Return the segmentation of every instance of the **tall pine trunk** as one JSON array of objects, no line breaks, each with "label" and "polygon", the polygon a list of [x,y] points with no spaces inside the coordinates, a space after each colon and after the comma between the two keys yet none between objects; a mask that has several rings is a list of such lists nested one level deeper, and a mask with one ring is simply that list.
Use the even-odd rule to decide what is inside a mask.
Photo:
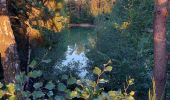
[{"label": "tall pine trunk", "polygon": [[7,4],[7,0],[0,0],[0,47],[1,61],[3,69],[4,75],[3,74],[4,78],[4,81],[7,83],[15,83],[15,76],[19,71],[19,65],[18,54],[17,52],[15,38],[11,27],[10,20],[8,15]]},{"label": "tall pine trunk", "polygon": [[154,68],[153,72],[156,88],[156,94],[157,100],[164,99],[165,99],[165,91],[166,85],[167,69],[167,62],[168,58],[167,49],[166,29],[166,25],[168,12],[167,5],[168,7],[168,0],[155,0],[155,7],[154,24]]}]

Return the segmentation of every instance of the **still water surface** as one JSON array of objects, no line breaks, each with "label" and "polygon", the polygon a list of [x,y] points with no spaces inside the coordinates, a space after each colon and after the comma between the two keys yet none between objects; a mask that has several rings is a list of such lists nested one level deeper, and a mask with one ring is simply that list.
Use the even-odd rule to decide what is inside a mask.
[{"label": "still water surface", "polygon": [[67,69],[67,67],[72,68],[70,69],[75,69],[79,72],[79,76],[83,78],[84,77],[85,77],[88,72],[86,69],[87,66],[88,68],[88,64],[89,60],[87,56],[86,55],[91,49],[95,48],[96,42],[96,36],[93,32],[93,29],[78,29],[74,28],[65,33],[65,44],[67,47],[67,49],[64,54],[64,57],[63,57],[57,62],[55,67],[60,69],[63,70]]}]

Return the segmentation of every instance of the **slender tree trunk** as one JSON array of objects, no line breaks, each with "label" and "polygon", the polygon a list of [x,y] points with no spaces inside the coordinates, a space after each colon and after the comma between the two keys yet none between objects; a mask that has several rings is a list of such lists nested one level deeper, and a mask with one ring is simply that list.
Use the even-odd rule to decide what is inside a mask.
[{"label": "slender tree trunk", "polygon": [[18,71],[19,73],[19,65],[18,54],[17,52],[15,39],[11,26],[8,14],[7,5],[7,0],[0,0],[0,46],[1,62],[3,67],[4,77],[4,81],[7,83],[11,83],[11,82],[15,83],[15,76]]},{"label": "slender tree trunk", "polygon": [[154,69],[153,71],[154,77],[156,88],[156,94],[157,100],[164,99],[165,99],[165,94],[166,82],[167,72],[166,74],[167,68],[167,62],[168,58],[167,49],[166,28],[166,24],[168,12],[167,5],[168,7],[168,0],[155,0],[155,4],[154,27]]}]

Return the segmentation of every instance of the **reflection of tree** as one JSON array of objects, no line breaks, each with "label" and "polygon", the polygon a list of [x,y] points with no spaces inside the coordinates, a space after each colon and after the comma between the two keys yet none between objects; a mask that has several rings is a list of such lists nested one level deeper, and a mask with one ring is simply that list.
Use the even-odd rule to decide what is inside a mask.
[{"label": "reflection of tree", "polygon": [[89,45],[93,48],[97,47],[96,46],[96,38],[95,37],[91,37],[87,40],[89,40]]},{"label": "reflection of tree", "polygon": [[76,53],[79,54],[85,51],[85,48],[83,43],[81,42],[77,44],[77,48]]},{"label": "reflection of tree", "polygon": [[87,49],[91,48],[90,43],[88,39],[91,38],[91,39],[96,37],[92,35],[96,35],[94,34],[90,34],[94,31],[91,29],[82,29],[80,28],[76,29],[78,28],[75,29],[73,28],[67,32],[64,39],[66,42],[65,46],[67,46],[67,52],[65,52],[65,58],[62,59],[62,61],[57,63],[58,67],[65,69],[70,68],[68,67],[72,68],[72,71],[74,68],[74,72],[76,71],[80,71],[84,72],[83,74],[83,76],[85,72],[84,70],[86,66],[87,68],[88,58],[86,57],[86,53]]},{"label": "reflection of tree", "polygon": [[67,41],[67,45],[68,45],[74,48],[75,49],[77,54],[80,54],[81,52],[85,52],[87,48],[87,47],[94,48],[96,44],[95,42],[96,40],[95,34],[92,34],[93,30],[92,29],[88,29],[87,31],[87,29],[83,29],[79,28],[80,29],[74,29],[74,28],[70,30],[66,38],[68,39],[66,39]]},{"label": "reflection of tree", "polygon": [[39,46],[35,48],[33,48],[31,58],[35,58],[36,60],[40,60],[46,51],[48,51],[48,48],[51,47],[51,49],[48,53],[48,55],[44,58],[46,59],[50,59],[53,61],[47,64],[41,64],[40,70],[42,68],[44,68],[47,70],[42,69],[44,70],[42,71],[47,71],[49,74],[50,76],[50,70],[53,70],[53,68],[49,67],[45,67],[48,66],[53,66],[56,62],[58,60],[61,58],[65,57],[64,56],[65,51],[67,50],[66,39],[65,39],[67,31],[65,31],[61,33],[59,32],[60,33],[56,33],[53,31],[49,30],[45,28],[40,29],[42,30],[41,32],[43,36],[45,41],[44,42],[43,46]]}]

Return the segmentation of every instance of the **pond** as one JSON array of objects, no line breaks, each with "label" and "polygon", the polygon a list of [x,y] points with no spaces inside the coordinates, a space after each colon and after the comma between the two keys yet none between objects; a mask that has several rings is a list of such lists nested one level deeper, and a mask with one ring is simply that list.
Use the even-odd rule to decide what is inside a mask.
[{"label": "pond", "polygon": [[96,35],[97,34],[93,33],[93,29],[85,28],[86,29],[78,28],[73,28],[64,34],[65,45],[67,48],[65,52],[64,53],[63,57],[59,58],[60,59],[56,61],[55,68],[57,68],[63,70],[67,69],[69,67],[70,69],[74,69],[79,72],[79,76],[82,78],[84,78],[88,72],[86,69],[88,67],[88,63],[90,62],[87,56],[86,55],[91,49],[95,48],[96,42]]}]

